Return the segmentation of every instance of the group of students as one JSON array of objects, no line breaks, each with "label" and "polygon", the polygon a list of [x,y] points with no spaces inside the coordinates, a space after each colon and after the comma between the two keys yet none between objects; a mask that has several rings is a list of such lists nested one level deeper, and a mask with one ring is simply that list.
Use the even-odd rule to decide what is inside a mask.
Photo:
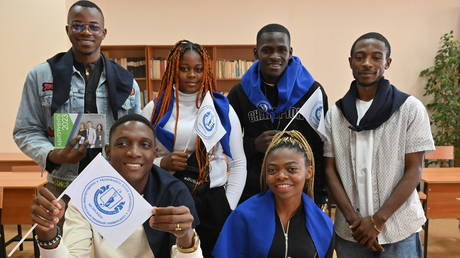
[{"label": "group of students", "polygon": [[[346,95],[328,111],[327,96],[323,88],[292,53],[290,33],[283,25],[267,24],[257,33],[254,63],[226,97],[217,92],[209,54],[202,46],[185,40],[179,41],[170,52],[157,97],[141,111],[138,86],[130,73],[102,55],[100,45],[106,34],[103,15],[100,7],[89,1],[79,1],[70,6],[66,30],[73,47],[68,52],[58,54],[32,69],[26,80],[13,135],[18,147],[49,172],[48,184],[40,190],[32,208],[32,219],[39,225],[35,230],[42,257],[331,257],[335,248],[338,257],[422,257],[419,234],[425,219],[415,188],[420,178],[424,152],[434,150],[428,116],[422,103],[415,98],[399,91],[382,76],[391,63],[389,42],[379,33],[367,33],[357,39],[351,49],[349,61],[355,79]],[[52,148],[52,114],[57,112],[106,114],[108,131],[105,137],[109,140],[105,150],[107,160],[152,206],[152,217],[140,227],[117,249],[110,247],[72,203],[55,200],[84,167],[78,164],[89,161],[96,153],[88,151],[88,139],[81,144],[79,135],[62,150]],[[211,94],[218,116],[226,133],[209,152],[200,138],[192,130],[205,94]],[[326,131],[323,137],[303,117],[294,115],[318,88],[321,92]],[[335,225],[319,207],[324,204],[328,193],[337,202]]]}]

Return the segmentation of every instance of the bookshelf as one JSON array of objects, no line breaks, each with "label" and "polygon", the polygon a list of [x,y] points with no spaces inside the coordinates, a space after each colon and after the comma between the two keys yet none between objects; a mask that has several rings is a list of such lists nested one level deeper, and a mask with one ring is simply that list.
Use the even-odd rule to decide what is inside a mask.
[{"label": "bookshelf", "polygon": [[[166,66],[166,60],[173,45],[109,45],[100,47],[105,56],[115,61],[127,69],[132,72],[141,90],[141,101],[143,106],[155,97],[160,85],[161,80],[161,76]],[[240,81],[241,77],[254,60],[253,50],[256,45],[203,45],[206,49],[211,58],[212,66],[216,82],[217,90],[225,94],[235,85]]]}]

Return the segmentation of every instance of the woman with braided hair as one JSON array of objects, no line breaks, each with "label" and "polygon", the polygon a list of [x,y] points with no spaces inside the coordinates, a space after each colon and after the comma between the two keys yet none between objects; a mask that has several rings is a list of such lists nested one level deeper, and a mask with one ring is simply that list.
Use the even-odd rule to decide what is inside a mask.
[{"label": "woman with braided hair", "polygon": [[299,131],[287,131],[277,133],[267,149],[263,161],[260,181],[263,192],[254,196],[241,204],[229,216],[223,228],[213,251],[214,257],[312,257],[332,257],[333,251],[333,227],[331,219],[319,209],[313,201],[313,192],[315,165],[311,147]]},{"label": "woman with braided hair", "polygon": [[[225,96],[215,92],[215,82],[212,72],[210,59],[205,49],[201,46],[186,40],[182,40],[175,44],[169,55],[167,65],[162,79],[157,98],[153,101],[147,104],[143,111],[144,116],[150,119],[155,130],[157,142],[156,142],[158,158],[154,160],[155,165],[171,172],[188,186],[194,198],[200,222],[196,229],[201,241],[201,247],[205,257],[210,257],[212,249],[220,231],[228,215],[237,205],[244,187],[246,176],[246,160],[243,148],[241,127],[237,116]],[[193,128],[201,102],[208,91],[212,96],[214,105],[226,133],[208,154],[200,138],[193,132]]]}]

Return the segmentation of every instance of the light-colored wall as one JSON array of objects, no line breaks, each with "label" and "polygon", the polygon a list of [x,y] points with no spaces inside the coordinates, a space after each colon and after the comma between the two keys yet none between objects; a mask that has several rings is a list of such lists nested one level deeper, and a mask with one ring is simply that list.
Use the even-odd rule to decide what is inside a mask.
[{"label": "light-colored wall", "polygon": [[64,1],[54,0],[42,0],[38,1],[22,0],[0,0],[0,56],[1,60],[0,65],[0,102],[2,107],[0,109],[0,152],[20,152],[12,138],[12,132],[26,74],[32,67],[46,60],[57,52],[64,51],[70,47],[65,31],[66,15],[66,7]]},{"label": "light-colored wall", "polygon": [[392,54],[393,62],[386,75],[397,87],[418,97],[423,96],[423,81],[418,78],[419,71],[431,65],[442,34],[452,30],[460,37],[460,0],[389,0],[385,1],[369,0],[301,1],[245,0],[224,1],[220,0],[206,0],[193,2],[179,1],[163,1],[141,0],[134,1],[114,0],[95,0],[104,10],[108,32],[105,44],[173,44],[177,41],[184,38],[203,44],[254,44],[257,31],[265,24],[276,22],[285,25],[290,31],[295,55],[299,56],[315,78],[325,87],[332,103],[345,94],[352,77],[348,62],[350,48],[355,39],[366,32],[375,31],[380,32],[388,38],[393,49]]},{"label": "light-colored wall", "polygon": [[[130,1],[120,0],[94,0],[104,12],[108,34],[103,44],[109,45],[142,44],[173,44],[177,41],[184,38],[203,44],[254,44],[257,31],[265,24],[274,22],[284,24],[291,32],[294,54],[300,57],[305,65],[319,82],[325,87],[330,99],[330,106],[347,91],[352,78],[347,59],[352,42],[362,34],[371,31],[378,31],[385,35],[391,43],[393,62],[386,75],[397,87],[426,101],[423,97],[423,81],[417,77],[421,70],[432,65],[441,35],[453,29],[459,38],[460,30],[460,0],[389,0],[385,1],[367,0],[303,1],[241,0],[225,1],[221,0],[183,1],[137,0]],[[27,70],[56,52],[64,50],[68,47],[63,29],[67,9],[74,1],[66,0],[65,4],[55,0],[37,1],[18,0],[14,1],[1,0],[2,24],[16,24],[1,30],[7,30],[9,48],[2,47],[2,56],[14,61],[14,68],[9,61],[0,63],[0,71],[8,76],[8,82],[4,84],[3,88],[13,85],[12,95],[2,97],[7,104],[1,112],[4,131],[0,135],[0,151],[16,151],[15,146],[11,138],[11,132],[23,82]],[[35,13],[31,10],[48,10],[44,12]],[[2,45],[6,40],[2,35]],[[29,7],[23,8],[26,1]]]}]

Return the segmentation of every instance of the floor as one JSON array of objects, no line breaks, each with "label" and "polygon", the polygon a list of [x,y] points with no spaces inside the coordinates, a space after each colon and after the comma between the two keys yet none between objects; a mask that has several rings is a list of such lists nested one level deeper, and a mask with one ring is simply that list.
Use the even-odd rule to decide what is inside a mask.
[{"label": "floor", "polygon": [[[460,257],[460,237],[459,224],[458,220],[452,219],[435,219],[430,221],[430,232],[429,241],[428,258],[449,258]],[[26,242],[24,249],[24,251],[18,251],[10,257],[23,258],[28,258],[33,257],[33,247],[31,242]],[[8,239],[14,234],[15,226],[6,226],[6,235]],[[7,247],[7,254],[13,249],[14,245],[12,244]],[[30,228],[28,226],[24,226],[24,233]]]},{"label": "floor", "polygon": [[[430,222],[429,229],[428,252],[428,258],[443,258],[441,257],[450,258],[460,258],[460,230],[459,221],[455,219],[431,219]],[[420,238],[423,239],[423,234]]]}]

